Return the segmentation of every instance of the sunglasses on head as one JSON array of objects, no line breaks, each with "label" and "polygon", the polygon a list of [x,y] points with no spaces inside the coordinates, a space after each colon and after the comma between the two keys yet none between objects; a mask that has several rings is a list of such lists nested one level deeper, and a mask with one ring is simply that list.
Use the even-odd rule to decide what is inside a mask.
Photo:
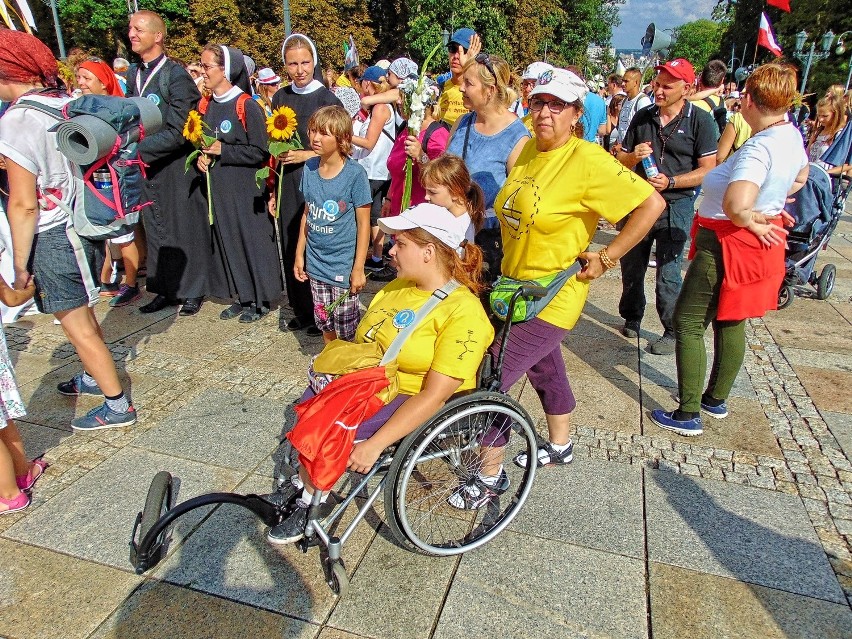
[{"label": "sunglasses on head", "polygon": [[496,83],[497,79],[497,76],[493,67],[491,61],[489,54],[485,53],[480,53],[475,57],[475,61],[479,64],[485,66],[492,76]]}]

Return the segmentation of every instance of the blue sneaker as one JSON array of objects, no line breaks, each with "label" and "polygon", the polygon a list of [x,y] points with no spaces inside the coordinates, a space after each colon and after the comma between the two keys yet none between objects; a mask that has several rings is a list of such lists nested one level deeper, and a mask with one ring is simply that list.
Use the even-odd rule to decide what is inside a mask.
[{"label": "blue sneaker", "polygon": [[689,420],[680,421],[673,418],[674,411],[664,411],[660,409],[656,409],[651,412],[651,420],[656,424],[662,428],[673,431],[681,435],[688,436],[696,436],[704,433],[700,416],[694,418]]},{"label": "blue sneaker", "polygon": [[709,415],[717,419],[722,419],[728,416],[728,410],[725,402],[723,401],[722,403],[716,406],[712,406],[701,402],[700,406],[701,410],[705,411]]},{"label": "blue sneaker", "polygon": [[104,404],[90,411],[84,416],[73,420],[71,424],[74,430],[88,431],[129,426],[136,422],[136,411],[131,404],[127,411],[122,413],[112,411],[104,402]]},{"label": "blue sneaker", "polygon": [[60,393],[67,396],[78,396],[82,395],[103,396],[103,393],[97,384],[91,385],[84,383],[82,373],[80,373],[67,382],[63,382],[57,385],[57,388]]}]

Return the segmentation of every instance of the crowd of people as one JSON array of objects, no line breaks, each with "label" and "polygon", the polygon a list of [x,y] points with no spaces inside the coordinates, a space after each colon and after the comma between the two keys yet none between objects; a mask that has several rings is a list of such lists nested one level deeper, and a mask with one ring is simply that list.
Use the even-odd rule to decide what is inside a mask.
[{"label": "crowd of people", "polygon": [[[477,368],[486,351],[498,349],[484,303],[494,281],[535,281],[553,290],[545,307],[511,327],[504,360],[504,391],[526,374],[543,405],[549,432],[534,461],[517,454],[513,464],[561,465],[572,461],[571,414],[576,404],[560,347],[578,320],[595,278],[621,264],[623,335],[638,338],[646,306],[644,282],[649,264],[656,270],[656,307],[664,332],[647,346],[651,354],[677,356],[679,407],[650,416],[659,426],[687,436],[702,433],[701,411],[720,419],[744,353],[744,321],[774,308],[783,273],[784,203],[807,179],[809,158],[817,163],[849,124],[849,97],[834,87],[817,104],[816,117],[804,142],[793,112],[795,71],[780,63],[761,65],[740,88],[729,85],[725,64],[713,60],[697,75],[689,61],[677,58],[659,65],[647,87],[643,70],[634,67],[594,88],[577,67],[559,68],[537,59],[517,74],[505,59],[486,52],[473,29],[460,28],[448,38],[448,72],[423,78],[416,62],[404,57],[323,73],[315,45],[306,34],[290,34],[281,45],[283,73],[262,67],[227,43],[207,43],[187,66],[168,57],[166,24],[152,11],[138,11],[130,17],[128,37],[137,63],[78,57],[75,87],[61,86],[52,52],[30,34],[0,31],[0,149],[9,189],[5,209],[11,231],[14,281],[0,288],[0,301],[13,306],[34,295],[38,311],[54,315],[79,354],[83,370],[57,389],[66,396],[101,395],[105,402],[71,424],[81,431],[132,425],[137,413],[120,383],[92,307],[103,296],[116,308],[141,299],[140,276],[153,297],[137,310],[151,314],[179,304],[179,316],[193,317],[208,297],[229,300],[220,320],[258,321],[285,298],[293,313],[285,328],[323,337],[326,344],[375,342],[387,348],[427,301],[440,292],[441,302],[403,344],[398,358],[400,394],[359,429],[348,467],[364,472],[386,446],[402,438],[455,394],[474,388]],[[105,244],[78,235],[65,212],[74,199],[74,169],[55,146],[48,115],[18,102],[23,97],[60,109],[78,94],[148,98],[162,112],[163,128],[140,141],[139,153],[146,166],[145,204],[138,228]],[[0,382],[7,426],[0,430],[0,514],[25,508],[44,463],[26,461],[13,420],[23,415],[4,345],[0,344]],[[479,482],[461,487],[448,498],[453,507],[475,510],[508,489],[504,463],[505,435],[485,435]],[[299,508],[268,536],[276,544],[300,538],[314,487],[304,472],[291,480]],[[703,391],[706,363],[703,334],[712,323],[717,346],[709,382]],[[270,133],[283,120],[291,149],[270,156]],[[615,226],[616,233],[599,252],[589,248],[601,219]],[[364,311],[359,296],[368,278],[387,283]],[[198,150],[183,130],[194,117],[207,133]],[[683,281],[683,253],[691,237],[693,258]],[[583,269],[574,277],[562,276],[579,260]],[[842,165],[826,167],[833,176],[850,169]],[[257,173],[268,167],[270,178],[258,181]]]}]

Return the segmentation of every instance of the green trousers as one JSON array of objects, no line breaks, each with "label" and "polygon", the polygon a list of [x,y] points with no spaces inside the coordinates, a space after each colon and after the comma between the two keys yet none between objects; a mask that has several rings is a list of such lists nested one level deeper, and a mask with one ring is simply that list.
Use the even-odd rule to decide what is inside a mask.
[{"label": "green trousers", "polygon": [[676,339],[676,360],[681,411],[699,413],[703,386],[706,373],[707,359],[704,337],[707,327],[712,324],[714,337],[714,357],[706,392],[712,398],[723,400],[728,398],[735,379],[742,365],[745,351],[745,321],[717,321],[716,317],[720,291],[724,274],[721,245],[715,232],[699,227],[696,239],[696,254],[688,269],[675,309],[673,321]]}]

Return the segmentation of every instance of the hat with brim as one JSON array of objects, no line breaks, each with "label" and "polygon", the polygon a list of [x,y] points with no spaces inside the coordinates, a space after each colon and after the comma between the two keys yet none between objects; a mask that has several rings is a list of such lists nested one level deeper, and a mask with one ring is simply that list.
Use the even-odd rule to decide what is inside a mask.
[{"label": "hat with brim", "polygon": [[460,46],[467,50],[470,48],[471,38],[476,34],[474,30],[470,28],[460,28],[453,33],[448,43],[448,44],[455,44]]},{"label": "hat with brim", "polygon": [[665,71],[678,80],[682,80],[688,84],[693,84],[695,80],[695,72],[693,66],[688,60],[681,58],[677,58],[660,65],[655,66],[655,71]]},{"label": "hat with brim", "polygon": [[463,224],[448,209],[431,203],[422,203],[405,210],[397,216],[380,218],[378,224],[381,230],[386,233],[392,235],[417,228],[425,230],[441,242],[453,250],[459,252],[465,242],[465,229],[461,228]]},{"label": "hat with brim", "polygon": [[554,68],[552,65],[542,61],[535,61],[526,67],[522,75],[522,80],[537,80],[541,74]]},{"label": "hat with brim", "polygon": [[281,78],[270,68],[263,68],[258,71],[257,80],[258,84],[271,85],[276,85],[281,83]]},{"label": "hat with brim", "polygon": [[378,83],[384,78],[385,78],[387,74],[386,70],[379,66],[374,65],[367,68],[363,73],[361,77],[361,81],[366,81]]},{"label": "hat with brim", "polygon": [[411,77],[416,77],[418,74],[418,68],[416,63],[408,58],[402,57],[394,60],[390,65],[388,70],[401,79],[405,79]]},{"label": "hat with brim", "polygon": [[577,75],[564,69],[555,68],[541,74],[538,78],[536,85],[530,93],[530,97],[543,94],[549,94],[568,103],[584,100],[588,92],[586,85]]}]

